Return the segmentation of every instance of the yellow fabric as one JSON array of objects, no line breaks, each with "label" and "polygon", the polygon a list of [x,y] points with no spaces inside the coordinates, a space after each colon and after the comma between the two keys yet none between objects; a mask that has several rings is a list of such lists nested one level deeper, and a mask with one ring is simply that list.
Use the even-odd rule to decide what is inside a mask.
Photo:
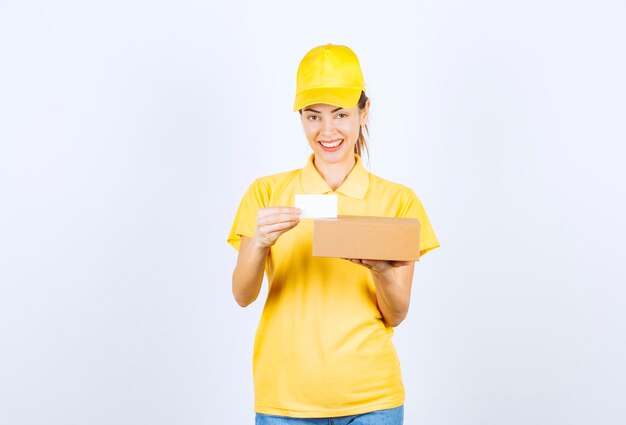
[{"label": "yellow fabric", "polygon": [[[254,341],[253,368],[256,412],[267,414],[306,418],[352,415],[401,406],[405,399],[399,360],[391,339],[394,329],[385,325],[376,301],[375,287],[369,269],[342,259],[312,257],[312,219],[302,219],[297,226],[283,234],[271,248],[266,264],[269,289]],[[312,153],[304,168],[256,179],[246,192],[239,207],[227,241],[238,250],[242,234],[251,238],[255,231],[257,210],[271,206],[294,206],[295,194],[338,193],[338,214],[418,218],[421,224],[420,254],[440,246],[422,204],[413,191],[405,186],[385,180],[370,173],[363,167],[360,157],[355,155],[357,162],[342,185],[334,193],[314,167]]]},{"label": "yellow fabric", "polygon": [[304,57],[299,64],[296,80],[296,94],[292,111],[297,111],[306,106],[318,103],[326,103],[346,108],[351,108],[356,106],[361,94],[365,89],[365,83],[358,58],[352,49],[346,46],[329,43],[312,48]]}]

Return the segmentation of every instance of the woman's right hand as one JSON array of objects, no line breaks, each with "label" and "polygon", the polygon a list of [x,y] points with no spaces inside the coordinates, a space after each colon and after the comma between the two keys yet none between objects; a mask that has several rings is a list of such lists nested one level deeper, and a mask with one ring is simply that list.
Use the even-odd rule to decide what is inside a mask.
[{"label": "woman's right hand", "polygon": [[270,248],[282,234],[296,226],[300,222],[301,209],[288,207],[271,207],[258,210],[256,230],[252,238],[242,235],[237,262],[233,275],[232,288],[233,294],[239,305],[245,307],[255,300],[258,296],[262,285],[267,255]]},{"label": "woman's right hand", "polygon": [[296,226],[300,220],[301,209],[292,207],[270,207],[258,210],[256,230],[253,238],[256,245],[261,248],[269,248],[275,243],[279,236]]}]

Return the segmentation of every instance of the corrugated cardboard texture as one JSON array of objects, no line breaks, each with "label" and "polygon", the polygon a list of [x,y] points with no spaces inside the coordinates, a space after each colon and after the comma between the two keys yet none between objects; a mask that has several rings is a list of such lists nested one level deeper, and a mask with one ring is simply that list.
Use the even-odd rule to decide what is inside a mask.
[{"label": "corrugated cardboard texture", "polygon": [[315,219],[313,225],[313,257],[325,257],[404,261],[419,261],[420,220],[409,218],[374,217],[363,216],[340,216],[336,218]]}]

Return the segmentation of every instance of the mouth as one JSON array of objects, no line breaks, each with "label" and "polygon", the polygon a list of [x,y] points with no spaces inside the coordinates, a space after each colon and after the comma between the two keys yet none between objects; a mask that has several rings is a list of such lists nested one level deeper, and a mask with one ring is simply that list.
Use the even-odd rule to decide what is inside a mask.
[{"label": "mouth", "polygon": [[333,140],[325,140],[323,141],[319,140],[318,142],[321,146],[323,150],[331,152],[337,150],[342,146],[344,139],[335,139]]}]

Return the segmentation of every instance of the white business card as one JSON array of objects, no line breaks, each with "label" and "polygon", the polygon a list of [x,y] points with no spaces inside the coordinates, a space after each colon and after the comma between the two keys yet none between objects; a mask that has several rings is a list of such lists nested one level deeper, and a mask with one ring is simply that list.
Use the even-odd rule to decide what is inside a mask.
[{"label": "white business card", "polygon": [[295,194],[295,207],[302,210],[301,218],[336,218],[338,211],[338,198],[336,194]]}]

